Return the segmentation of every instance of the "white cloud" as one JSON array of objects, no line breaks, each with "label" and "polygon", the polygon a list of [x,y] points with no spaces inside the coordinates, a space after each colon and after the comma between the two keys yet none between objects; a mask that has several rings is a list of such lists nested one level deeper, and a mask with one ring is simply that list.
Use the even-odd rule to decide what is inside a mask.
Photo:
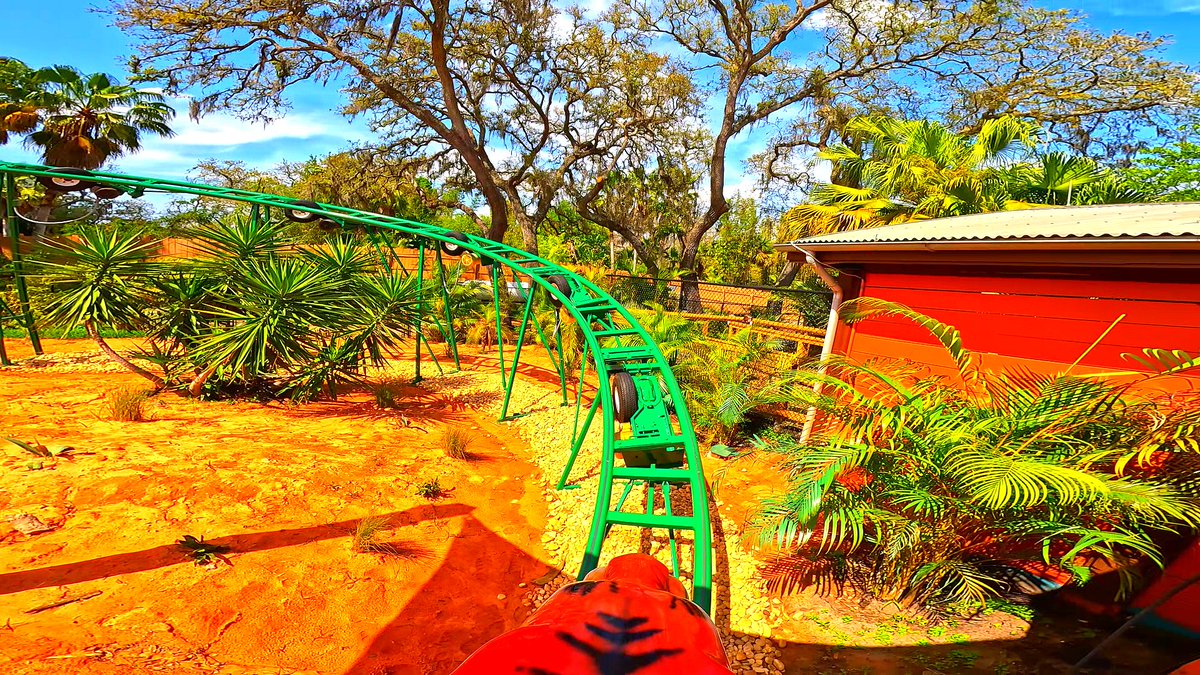
[{"label": "white cloud", "polygon": [[184,118],[175,122],[177,135],[167,141],[173,145],[196,146],[234,146],[288,139],[308,139],[320,136],[343,135],[347,141],[360,140],[363,134],[344,122],[339,123],[338,119],[323,119],[310,114],[294,114],[263,124],[257,124],[238,119],[230,115],[221,113],[203,117],[197,122]]}]

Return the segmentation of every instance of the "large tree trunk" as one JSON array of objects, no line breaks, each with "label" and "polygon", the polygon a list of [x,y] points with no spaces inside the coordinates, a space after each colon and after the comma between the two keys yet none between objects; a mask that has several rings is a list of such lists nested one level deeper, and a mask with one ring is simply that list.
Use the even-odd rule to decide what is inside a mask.
[{"label": "large tree trunk", "polygon": [[539,250],[537,238],[538,229],[538,225],[530,218],[518,208],[514,208],[513,213],[519,222],[523,237],[524,249],[528,252],[534,255],[539,255]]},{"label": "large tree trunk", "polygon": [[787,287],[792,285],[803,267],[804,263],[789,261],[784,261],[776,286],[781,287]]},{"label": "large tree trunk", "polygon": [[681,254],[679,266],[680,288],[680,296],[679,311],[683,312],[700,313],[703,309],[700,297],[699,282],[702,272],[698,263],[698,254],[703,235],[711,226],[706,227],[702,224],[698,224],[687,232],[681,243]]},{"label": "large tree trunk", "polygon": [[29,220],[32,224],[33,228],[33,235],[36,237],[43,237],[54,232],[48,232],[48,222],[51,218],[58,199],[58,193],[47,191],[45,195],[37,204],[29,215]]},{"label": "large tree trunk", "polygon": [[102,352],[128,370],[152,382],[156,388],[162,388],[164,384],[163,379],[139,367],[117,353],[100,335],[96,326],[93,321],[89,320],[84,323],[87,333],[96,343]]}]

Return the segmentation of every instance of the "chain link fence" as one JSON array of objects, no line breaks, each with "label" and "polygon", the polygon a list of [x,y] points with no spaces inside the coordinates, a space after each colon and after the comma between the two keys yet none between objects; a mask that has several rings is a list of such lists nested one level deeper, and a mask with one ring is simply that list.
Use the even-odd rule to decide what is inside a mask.
[{"label": "chain link fence", "polygon": [[659,305],[667,310],[691,314],[708,314],[747,319],[758,319],[806,327],[825,329],[832,300],[832,293],[805,289],[728,284],[702,281],[696,282],[698,293],[688,302],[681,296],[681,280],[644,277],[615,273],[608,275],[612,293],[616,299],[629,306],[646,307],[652,304]]}]

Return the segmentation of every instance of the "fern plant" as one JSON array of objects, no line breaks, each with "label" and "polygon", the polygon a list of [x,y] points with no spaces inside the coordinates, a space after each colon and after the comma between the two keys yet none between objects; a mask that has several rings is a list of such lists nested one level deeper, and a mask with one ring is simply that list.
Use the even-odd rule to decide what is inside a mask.
[{"label": "fern plant", "polygon": [[[977,356],[963,348],[959,332],[902,306],[869,298],[850,303],[845,314],[852,321],[883,314],[909,317],[932,332],[958,365],[961,382],[928,376],[911,364],[877,361],[861,364],[838,358],[798,373],[798,382],[820,386],[794,389],[795,400],[815,407],[833,423],[806,443],[785,436],[759,445],[779,456],[790,485],[787,492],[764,502],[755,522],[762,544],[780,547],[816,562],[835,558],[851,562],[848,574],[873,595],[929,607],[985,607],[988,600],[1005,595],[1013,570],[1039,565],[1061,570],[1083,584],[1099,561],[1118,571],[1123,596],[1134,590],[1137,563],[1164,564],[1155,538],[1160,534],[1195,530],[1200,523],[1200,482],[1196,479],[1200,456],[1200,397],[1193,393],[1168,397],[1110,377],[1036,374],[1023,369],[996,373],[981,368]],[[1142,380],[1197,365],[1183,354],[1148,351],[1139,358],[1159,365]]]}]

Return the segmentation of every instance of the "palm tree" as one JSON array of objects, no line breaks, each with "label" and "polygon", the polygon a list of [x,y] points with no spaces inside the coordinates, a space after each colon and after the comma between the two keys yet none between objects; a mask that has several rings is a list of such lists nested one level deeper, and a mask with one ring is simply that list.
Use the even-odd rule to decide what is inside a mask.
[{"label": "palm tree", "polygon": [[798,357],[779,350],[779,340],[762,338],[750,329],[738,332],[726,339],[699,336],[676,354],[682,357],[673,368],[686,395],[696,428],[712,442],[727,444],[734,441],[745,424],[767,408],[791,401],[793,382],[790,371]]},{"label": "palm tree", "polygon": [[[20,61],[0,59],[0,145],[16,134],[24,135],[26,145],[40,149],[44,164],[92,170],[98,169],[110,159],[140,149],[144,135],[148,133],[168,137],[174,134],[169,124],[175,113],[161,94],[124,85],[111,76],[101,73],[86,75],[68,66],[55,66],[34,71]],[[58,192],[48,191],[29,215],[37,235],[45,234],[47,221],[58,199]]]},{"label": "palm tree", "polygon": [[[778,453],[791,485],[786,493],[765,502],[756,520],[762,542],[781,546],[816,566],[835,564],[872,595],[921,605],[981,609],[988,599],[1004,594],[1014,571],[1032,564],[1048,564],[1084,583],[1094,562],[1102,561],[1119,573],[1122,593],[1131,593],[1136,562],[1164,563],[1155,541],[1161,534],[1200,527],[1200,491],[1193,478],[1200,431],[1200,407],[1195,400],[1173,401],[1103,377],[984,371],[977,356],[963,348],[959,331],[896,304],[864,297],[846,306],[850,322],[884,314],[909,318],[934,334],[957,364],[962,382],[946,382],[906,363],[833,361],[796,375],[808,383],[821,383],[821,394],[803,386],[794,390],[802,405],[814,405],[836,423],[807,443],[786,439],[762,446]],[[1148,350],[1143,361],[1159,372],[1149,378],[1200,366],[1200,357]]]},{"label": "palm tree", "polygon": [[1006,181],[1014,199],[1030,203],[1054,205],[1083,205],[1117,203],[1133,203],[1150,201],[1151,197],[1128,184],[1121,176],[1086,157],[1071,156],[1061,152],[1052,152],[1037,156],[1035,163],[1015,166],[1007,174]]},{"label": "palm tree", "polygon": [[35,92],[39,89],[36,79],[36,71],[16,59],[0,58],[0,145],[6,144],[12,135],[25,134],[33,131],[41,120],[39,111],[33,103]]},{"label": "palm tree", "polygon": [[175,113],[160,93],[124,85],[110,75],[99,73],[85,75],[76,69],[64,66],[54,66],[37,71],[34,79],[41,89],[33,94],[31,101],[41,112],[41,127],[28,135],[27,143],[41,150],[45,164],[93,170],[99,168],[110,159],[140,149],[143,136],[148,133],[166,137],[175,135],[169,124]]},{"label": "palm tree", "polygon": [[833,163],[832,182],[819,184],[811,193],[810,202],[793,208],[783,217],[784,236],[793,238],[835,231],[910,221],[933,217],[983,212],[1004,208],[1007,196],[999,168],[1036,145],[1041,130],[1033,123],[1007,116],[988,121],[974,138],[958,135],[937,122],[901,120],[884,116],[856,117],[846,124],[845,133],[849,142],[823,149],[818,156]]}]

